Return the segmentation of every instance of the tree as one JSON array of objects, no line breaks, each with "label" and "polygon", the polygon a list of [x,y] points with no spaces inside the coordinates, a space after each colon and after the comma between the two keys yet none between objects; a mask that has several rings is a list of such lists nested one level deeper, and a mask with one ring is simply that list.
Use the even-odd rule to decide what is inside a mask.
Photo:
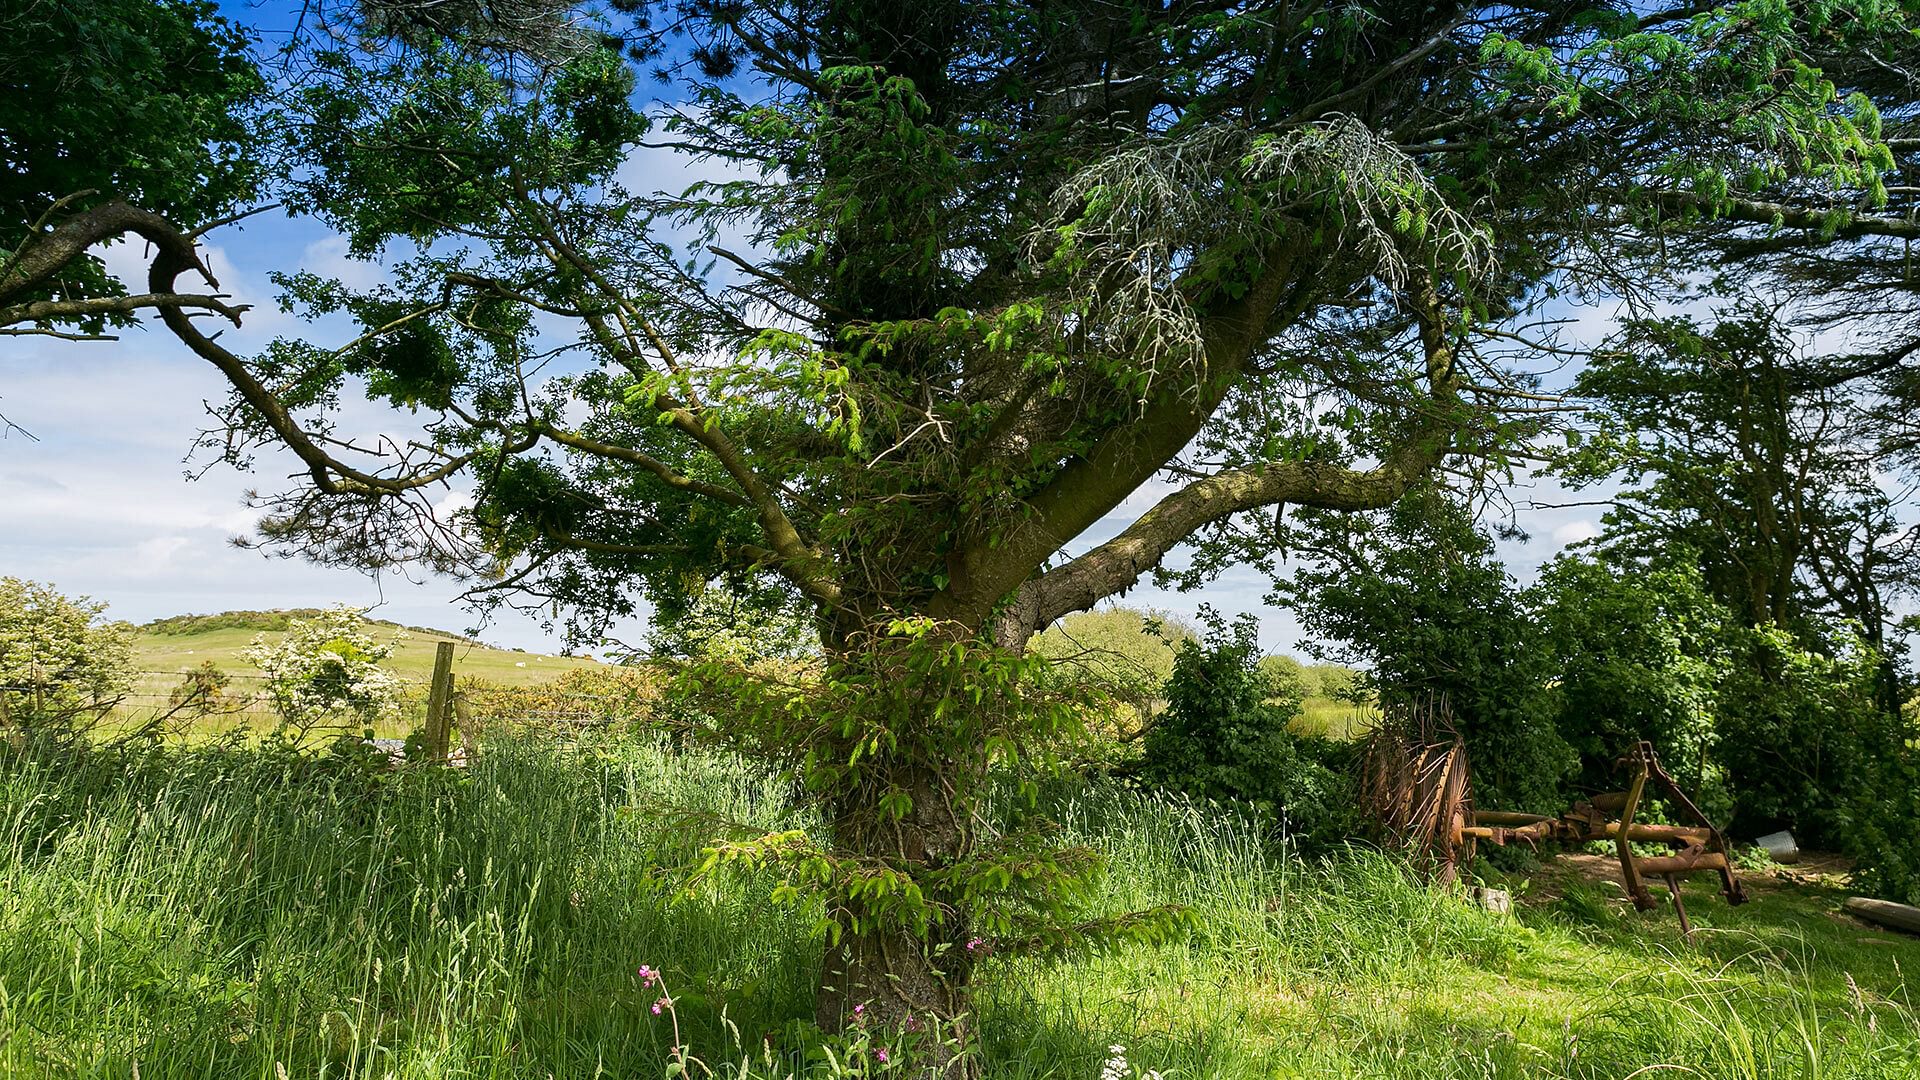
[{"label": "tree", "polygon": [[1492,540],[1474,524],[1465,506],[1447,492],[1429,487],[1412,493],[1384,512],[1317,519],[1293,550],[1315,556],[1284,588],[1319,654],[1367,666],[1366,678],[1383,699],[1434,711],[1456,727],[1466,745],[1478,801],[1485,807],[1558,810],[1574,755],[1556,727],[1547,688],[1553,662],[1532,615],[1493,550]]},{"label": "tree", "polygon": [[1600,553],[1564,553],[1549,563],[1524,602],[1535,611],[1540,630],[1538,647],[1552,658],[1549,676],[1557,729],[1580,756],[1579,785],[1590,791],[1611,790],[1620,783],[1616,763],[1642,739],[1653,743],[1665,766],[1716,821],[1725,822],[1728,796],[1725,773],[1716,756],[1716,722],[1720,689],[1729,677],[1737,643],[1733,614],[1708,592],[1692,559],[1683,558],[1651,564]]},{"label": "tree", "polygon": [[653,612],[646,639],[649,654],[676,659],[703,659],[748,664],[764,661],[802,661],[818,655],[819,639],[812,612],[781,582],[763,580],[738,588],[721,581],[705,585],[688,597],[677,608]]},{"label": "tree", "polygon": [[[1790,184],[1812,204],[1872,202],[1890,160],[1869,107],[1841,106],[1812,59],[1835,51],[1904,47],[1905,12],[1876,2],[1680,8],[1298,4],[730,3],[621,0],[601,16],[543,0],[484,6],[384,1],[315,13],[283,98],[288,163],[275,188],[291,206],[340,228],[357,254],[399,250],[392,283],[364,292],[297,274],[281,280],[295,311],[352,315],[366,331],[342,348],[289,339],[242,358],[167,306],[165,325],[234,385],[223,452],[240,462],[256,443],[283,444],[303,462],[307,483],[266,500],[265,534],[323,560],[368,568],[409,560],[482,575],[477,596],[563,610],[584,639],[634,606],[731,573],[776,575],[817,611],[827,663],[818,685],[743,709],[760,749],[805,775],[828,809],[830,849],[751,847],[829,893],[835,921],[817,1013],[835,1026],[861,1001],[882,1022],[963,1014],[974,922],[1000,902],[968,885],[1053,866],[1009,895],[1045,915],[1073,875],[977,825],[984,773],[1059,725],[1060,711],[1012,686],[1033,633],[1126,588],[1192,539],[1195,576],[1270,548],[1268,525],[1286,504],[1346,512],[1388,505],[1444,461],[1500,460],[1513,429],[1501,415],[1531,384],[1487,359],[1482,334],[1569,279],[1620,281],[1760,185]],[[640,143],[740,165],[742,175],[676,195],[631,192],[616,172]],[[368,447],[333,441],[328,416],[349,391],[425,415],[425,436]],[[1112,538],[1070,555],[1064,548],[1159,473],[1176,488]],[[431,495],[456,476],[473,484],[471,507],[448,521]],[[646,112],[631,107],[641,68],[662,78],[669,100]],[[166,293],[190,266],[163,251],[149,288]],[[1815,224],[1886,231],[1879,218],[1839,212]]]},{"label": "tree", "polygon": [[1132,730],[1120,733],[1133,736],[1143,729],[1164,704],[1164,693],[1180,643],[1198,636],[1192,627],[1168,613],[1121,606],[1072,614],[1030,639],[1029,650],[1050,660],[1058,675],[1085,681],[1132,713]]},{"label": "tree", "polygon": [[1559,457],[1558,470],[1576,488],[1620,476],[1631,485],[1612,500],[1604,524],[1604,544],[1657,561],[1681,557],[1697,560],[1705,587],[1749,628],[1778,628],[1817,650],[1836,622],[1851,623],[1881,661],[1880,708],[1896,714],[1905,698],[1899,660],[1901,621],[1894,611],[1900,599],[1920,594],[1920,528],[1904,520],[1897,492],[1888,491],[1873,444],[1861,439],[1851,403],[1821,379],[1822,359],[1800,355],[1771,312],[1750,308],[1726,314],[1709,329],[1688,318],[1632,321],[1576,380],[1575,393],[1594,404],[1587,437]]},{"label": "tree", "polygon": [[102,620],[106,604],[59,594],[52,586],[11,577],[0,578],[0,722],[9,722],[29,732],[63,734],[82,721],[98,717],[119,700],[131,684],[133,629],[129,624]]},{"label": "tree", "polygon": [[298,737],[320,727],[353,725],[367,728],[399,718],[403,707],[402,680],[382,665],[397,645],[397,640],[383,644],[373,638],[363,609],[336,607],[309,619],[295,619],[282,637],[272,641],[259,634],[241,655],[265,675],[267,690],[287,729]]},{"label": "tree", "polygon": [[1276,679],[1259,651],[1252,616],[1243,616],[1230,627],[1216,614],[1203,610],[1209,633],[1181,641],[1166,691],[1169,708],[1145,736],[1140,774],[1146,781],[1202,799],[1250,804],[1287,827],[1288,834],[1311,848],[1326,847],[1349,836],[1355,823],[1355,795],[1343,746],[1323,739],[1304,738],[1289,730],[1304,697],[1303,686],[1295,679]]},{"label": "tree", "polygon": [[[1772,311],[1750,307],[1725,313],[1710,327],[1685,318],[1633,320],[1577,380],[1575,390],[1595,405],[1588,436],[1559,457],[1561,474],[1577,487],[1622,477],[1628,486],[1612,500],[1597,549],[1611,571],[1649,571],[1670,585],[1691,578],[1728,613],[1718,641],[1695,644],[1694,659],[1722,669],[1713,686],[1712,760],[1732,791],[1734,830],[1748,834],[1792,826],[1804,839],[1850,850],[1873,880],[1910,882],[1911,845],[1889,839],[1912,835],[1911,805],[1902,786],[1913,771],[1916,729],[1904,714],[1903,629],[1895,605],[1920,590],[1919,535],[1885,469],[1884,449],[1863,436],[1862,409],[1833,375],[1835,360],[1799,349]],[[1683,612],[1678,623],[1653,636],[1688,636]],[[1867,836],[1882,838],[1876,847],[1855,846]]]},{"label": "tree", "polygon": [[[165,304],[213,312],[237,321],[241,311],[217,294],[218,283],[193,250],[198,233],[255,196],[262,163],[256,158],[249,112],[266,85],[248,55],[253,36],[202,0],[44,0],[8,6],[0,15],[0,335],[103,336],[109,328],[131,326],[135,312]],[[130,235],[157,247],[180,270],[196,270],[217,291],[204,294],[132,292],[106,270],[96,246]]]}]

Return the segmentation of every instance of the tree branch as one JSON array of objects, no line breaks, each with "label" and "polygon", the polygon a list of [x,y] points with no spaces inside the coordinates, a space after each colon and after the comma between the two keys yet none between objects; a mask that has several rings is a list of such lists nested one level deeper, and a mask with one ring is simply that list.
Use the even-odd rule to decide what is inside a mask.
[{"label": "tree branch", "polygon": [[[1717,199],[1688,192],[1666,191],[1653,195],[1657,204],[1671,211],[1700,210],[1724,219],[1748,223],[1786,226],[1795,229],[1825,231],[1829,225],[1829,211],[1818,210],[1759,200],[1739,198]],[[1842,217],[1832,235],[1838,238],[1854,238],[1862,236],[1880,236],[1909,239],[1920,238],[1920,222],[1888,217],[1855,214],[1841,210]]]},{"label": "tree branch", "polygon": [[1240,300],[1207,320],[1203,330],[1207,361],[1206,381],[1189,393],[1171,393],[1147,407],[1142,418],[1109,431],[1085,456],[1068,464],[1045,486],[1027,500],[1028,513],[999,540],[991,536],[969,537],[949,559],[948,601],[955,617],[978,616],[1024,583],[1050,555],[1118,505],[1193,439],[1223,400],[1258,343],[1265,338],[1274,315],[1294,280],[1298,254],[1284,246],[1270,255],[1267,269]]},{"label": "tree branch", "polygon": [[0,326],[62,318],[74,318],[100,314],[131,313],[138,310],[165,307],[206,309],[222,315],[237,325],[240,317],[251,305],[228,305],[223,295],[142,293],[113,297],[100,297],[70,300],[40,300],[0,308]]},{"label": "tree branch", "polygon": [[542,434],[556,442],[581,452],[637,465],[653,473],[670,485],[735,506],[752,506],[751,500],[738,492],[689,478],[675,471],[664,462],[629,448],[603,442],[543,423],[539,429]]},{"label": "tree branch", "polygon": [[[1227,471],[1198,480],[1165,497],[1112,540],[1019,586],[995,627],[995,637],[1003,647],[1019,649],[1031,635],[1062,616],[1088,607],[1129,587],[1181,543],[1205,526],[1248,510],[1287,503],[1344,511],[1375,509],[1390,505],[1447,455],[1455,425],[1444,412],[1431,417],[1373,468],[1360,470],[1324,461],[1278,462]],[[1414,299],[1431,395],[1442,404],[1457,404],[1456,347],[1446,334],[1439,301],[1430,280],[1420,280]]]},{"label": "tree branch", "polygon": [[[51,280],[59,271],[97,244],[131,232],[142,237],[181,265],[169,280],[190,268],[217,288],[217,279],[199,258],[192,238],[164,217],[115,199],[69,217],[51,230],[32,234],[0,266],[0,305],[17,298]],[[76,194],[56,204],[56,208],[81,196]],[[153,292],[170,294],[172,290],[157,289]]]},{"label": "tree branch", "polygon": [[[382,476],[357,469],[329,455],[302,427],[280,399],[256,378],[241,359],[198,330],[185,310],[174,305],[157,308],[165,325],[195,353],[216,366],[235,389],[307,467],[318,489],[329,495],[393,496],[448,480],[477,456],[472,451],[448,458],[440,464],[398,476]],[[164,245],[149,270],[150,290],[156,294],[170,294],[177,276],[200,265],[189,244],[185,250]],[[509,443],[508,448],[513,453],[532,447],[536,436],[527,436],[518,443]]]}]

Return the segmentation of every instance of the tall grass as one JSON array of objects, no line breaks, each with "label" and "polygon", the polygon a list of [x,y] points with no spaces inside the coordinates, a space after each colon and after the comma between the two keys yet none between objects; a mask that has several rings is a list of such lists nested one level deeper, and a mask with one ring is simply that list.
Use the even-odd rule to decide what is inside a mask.
[{"label": "tall grass", "polygon": [[[0,763],[0,1076],[206,1078],[551,1078],[664,1075],[672,1034],[634,970],[642,962],[667,971],[685,1040],[714,1065],[746,1055],[755,1077],[832,1071],[800,1051],[821,949],[813,911],[770,906],[771,879],[739,875],[688,893],[673,870],[695,858],[705,817],[806,828],[783,786],[729,759],[641,742],[571,751],[506,742],[461,773],[381,770],[266,751],[204,748]],[[1630,929],[1496,918],[1410,880],[1393,861],[1361,851],[1323,865],[1277,856],[1263,831],[1226,812],[1109,789],[1081,789],[1048,807],[1068,839],[1103,850],[1112,868],[1096,885],[1095,906],[1116,913],[1172,902],[1193,908],[1194,931],[1164,945],[1049,958],[992,957],[983,967],[979,1020],[985,1069],[991,1077],[1096,1077],[1120,1044],[1133,1069],[1177,1077],[1531,1077],[1617,1080],[1651,1068],[1697,1077],[1909,1080],[1920,1075],[1920,1028],[1899,989],[1863,966],[1860,983],[1816,956],[1754,949],[1678,951],[1643,945]]]},{"label": "tall grass", "polygon": [[662,1029],[632,971],[642,961],[675,969],[691,1000],[727,1000],[746,1023],[776,1021],[805,1008],[812,980],[806,913],[771,909],[750,880],[688,896],[661,880],[658,867],[686,862],[696,851],[663,811],[714,813],[773,826],[784,810],[780,788],[726,762],[643,747],[593,760],[504,745],[465,775],[416,771],[384,775],[352,766],[322,768],[297,758],[214,750],[84,760],[69,766],[15,765],[0,781],[0,1027],[9,1032],[0,1067],[16,1075],[125,1076],[137,1060],[143,1077],[398,1076],[525,1076],[653,1073],[662,1060]]}]

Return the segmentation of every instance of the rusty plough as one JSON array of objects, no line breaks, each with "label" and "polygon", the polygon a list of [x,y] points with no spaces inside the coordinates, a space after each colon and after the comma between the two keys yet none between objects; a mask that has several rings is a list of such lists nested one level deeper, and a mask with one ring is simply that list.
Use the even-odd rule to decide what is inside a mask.
[{"label": "rusty plough", "polygon": [[[1711,823],[1660,764],[1650,743],[1643,741],[1618,764],[1631,770],[1627,789],[1581,801],[1557,817],[1467,809],[1453,818],[1458,824],[1452,837],[1455,859],[1471,858],[1472,846],[1480,840],[1502,845],[1514,842],[1581,844],[1594,841],[1613,842],[1627,893],[1640,911],[1650,910],[1657,905],[1644,883],[1649,876],[1665,879],[1683,932],[1690,935],[1692,929],[1682,901],[1679,879],[1692,873],[1717,872],[1723,895],[1730,904],[1740,904],[1747,898],[1734,872],[1725,836]],[[1635,819],[1650,784],[1657,784],[1673,807],[1699,824],[1693,825],[1642,824]],[[1653,856],[1636,855],[1634,843],[1668,844],[1673,854]]]}]

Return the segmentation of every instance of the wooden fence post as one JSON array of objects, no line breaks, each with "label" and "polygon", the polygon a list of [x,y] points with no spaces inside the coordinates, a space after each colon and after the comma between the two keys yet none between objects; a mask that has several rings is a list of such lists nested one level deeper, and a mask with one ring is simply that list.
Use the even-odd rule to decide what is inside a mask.
[{"label": "wooden fence post", "polygon": [[449,737],[449,717],[452,693],[452,668],[454,645],[450,640],[437,643],[434,666],[431,680],[424,736],[428,759],[436,763],[445,763],[448,757]]}]

